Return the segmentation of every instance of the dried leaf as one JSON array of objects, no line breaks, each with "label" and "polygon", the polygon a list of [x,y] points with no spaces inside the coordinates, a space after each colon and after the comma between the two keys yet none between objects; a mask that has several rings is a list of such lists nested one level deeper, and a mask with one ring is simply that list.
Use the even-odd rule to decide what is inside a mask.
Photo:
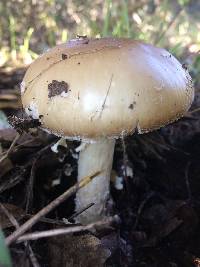
[{"label": "dried leaf", "polygon": [[67,236],[63,236],[49,239],[49,257],[51,257],[50,262],[51,262],[50,266],[53,267],[67,267],[65,266],[72,267],[94,267],[92,266],[99,267],[104,266],[105,262],[111,254],[110,250],[105,248],[104,247],[99,239],[94,236],[90,234],[83,234],[85,235],[74,236],[76,235]]}]

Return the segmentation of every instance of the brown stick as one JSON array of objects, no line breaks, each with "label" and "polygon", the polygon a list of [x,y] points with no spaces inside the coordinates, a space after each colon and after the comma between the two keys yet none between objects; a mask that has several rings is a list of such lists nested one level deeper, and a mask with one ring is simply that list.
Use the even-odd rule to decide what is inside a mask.
[{"label": "brown stick", "polygon": [[11,223],[16,229],[19,228],[19,225],[17,221],[13,215],[6,209],[2,203],[0,203],[0,207],[1,209],[7,217]]},{"label": "brown stick", "polygon": [[0,158],[0,163],[9,156],[9,155],[13,149],[20,136],[19,133],[17,133],[13,141],[8,150],[7,150],[5,155]]},{"label": "brown stick", "polygon": [[189,113],[189,115],[194,113],[200,111],[200,107],[197,108],[187,112],[188,115]]},{"label": "brown stick", "polygon": [[6,239],[6,244],[9,245],[13,242],[17,240],[19,236],[20,236],[33,226],[35,223],[39,221],[41,217],[45,216],[47,214],[72,195],[76,193],[78,190],[86,185],[95,177],[101,173],[102,172],[98,171],[91,175],[84,178],[79,182],[66,191],[61,195],[51,202],[45,207],[36,214],[22,225],[15,231],[9,236]]},{"label": "brown stick", "polygon": [[36,240],[41,238],[45,238],[55,236],[66,234],[68,234],[80,232],[91,230],[98,228],[102,228],[106,226],[110,226],[111,224],[119,221],[119,219],[117,215],[114,215],[116,216],[106,218],[106,219],[92,223],[89,224],[85,226],[78,226],[68,227],[57,229],[50,230],[44,231],[40,231],[23,235],[17,239],[17,242],[22,242],[30,240]]}]

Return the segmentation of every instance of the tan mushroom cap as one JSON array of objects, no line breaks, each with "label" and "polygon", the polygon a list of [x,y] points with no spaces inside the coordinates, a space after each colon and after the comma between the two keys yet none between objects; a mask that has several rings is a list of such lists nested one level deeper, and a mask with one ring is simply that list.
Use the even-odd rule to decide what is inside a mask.
[{"label": "tan mushroom cap", "polygon": [[94,139],[105,136],[114,137],[131,134],[136,130],[140,133],[147,132],[161,127],[181,117],[190,107],[194,94],[191,78],[186,69],[167,51],[141,42],[128,39],[105,38],[99,39],[89,39],[82,37],[57,46],[44,54],[32,63],[25,75],[21,88],[23,105],[28,115],[41,120],[41,127],[57,135],[69,137],[76,139]]}]

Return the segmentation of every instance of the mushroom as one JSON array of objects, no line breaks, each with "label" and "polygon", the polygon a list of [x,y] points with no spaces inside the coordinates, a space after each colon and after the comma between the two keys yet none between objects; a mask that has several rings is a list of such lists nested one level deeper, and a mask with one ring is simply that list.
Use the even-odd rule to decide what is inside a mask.
[{"label": "mushroom", "polygon": [[79,215],[77,220],[83,224],[95,221],[106,217],[106,204],[109,197],[110,171],[112,167],[115,139],[136,133],[142,134],[159,128],[180,118],[189,108],[193,100],[194,92],[191,78],[186,69],[167,51],[142,42],[129,39],[112,38],[89,39],[80,37],[57,46],[46,52],[31,64],[26,73],[22,83],[22,103],[27,114],[33,118],[40,120],[42,128],[56,135],[73,140],[80,140],[83,144],[79,154],[78,165],[78,180],[96,171],[103,171],[90,184],[78,192],[76,198],[76,211],[80,210],[92,203],[95,203],[91,208]]}]

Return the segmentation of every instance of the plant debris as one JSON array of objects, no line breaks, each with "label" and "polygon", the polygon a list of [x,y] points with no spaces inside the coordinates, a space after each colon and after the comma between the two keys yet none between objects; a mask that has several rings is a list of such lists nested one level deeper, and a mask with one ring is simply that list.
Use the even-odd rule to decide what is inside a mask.
[{"label": "plant debris", "polygon": [[80,235],[74,236],[75,235],[67,236],[61,236],[52,238],[49,240],[49,244],[50,266],[55,267],[66,266],[66,262],[68,267],[80,266],[89,267],[93,266],[98,267],[103,266],[111,254],[110,250],[106,248],[102,245],[101,240],[93,235],[89,234]]},{"label": "plant debris", "polygon": [[41,121],[40,123],[39,119],[22,118],[15,116],[12,116],[8,117],[8,119],[9,123],[13,126],[14,130],[15,128],[19,133],[28,132],[30,128],[35,128],[41,125]]}]

